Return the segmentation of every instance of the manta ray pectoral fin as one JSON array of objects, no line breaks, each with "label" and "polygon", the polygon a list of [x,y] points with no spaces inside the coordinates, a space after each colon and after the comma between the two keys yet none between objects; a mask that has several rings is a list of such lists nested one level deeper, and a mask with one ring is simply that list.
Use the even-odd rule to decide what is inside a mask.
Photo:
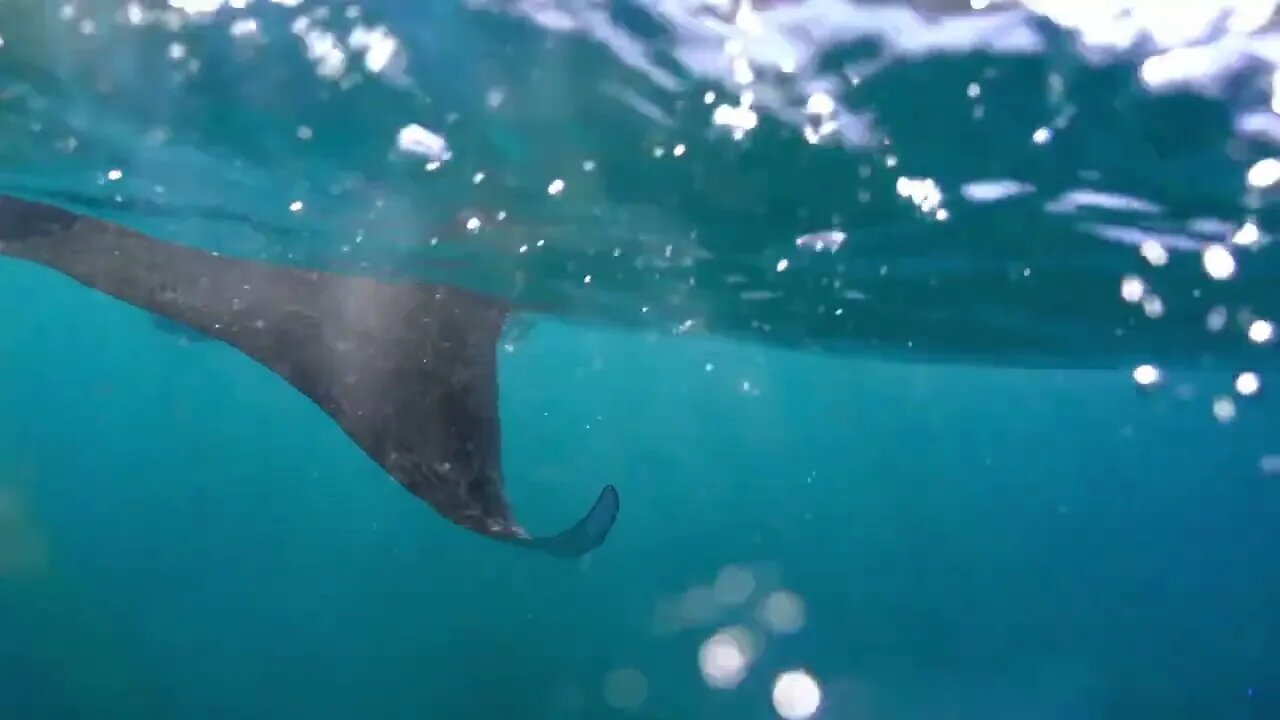
[{"label": "manta ray pectoral fin", "polygon": [[589,512],[572,527],[556,535],[544,537],[524,538],[515,541],[520,544],[562,558],[574,558],[582,556],[599,547],[604,541],[615,523],[620,507],[618,491],[611,485],[607,485],[603,489]]},{"label": "manta ray pectoral fin", "polygon": [[[501,442],[496,350],[509,310],[506,303],[456,287],[418,283],[395,283],[217,255],[193,247],[164,242],[126,228],[46,204],[0,194],[0,254],[35,262],[156,316],[162,328],[182,327],[232,346],[273,372],[319,406],[375,462],[445,517],[480,534],[560,557],[579,557],[598,547],[611,531],[620,507],[615,488],[606,486],[589,513],[570,529],[550,537],[532,538],[512,526],[502,493]],[[457,469],[481,470],[461,483]]]}]

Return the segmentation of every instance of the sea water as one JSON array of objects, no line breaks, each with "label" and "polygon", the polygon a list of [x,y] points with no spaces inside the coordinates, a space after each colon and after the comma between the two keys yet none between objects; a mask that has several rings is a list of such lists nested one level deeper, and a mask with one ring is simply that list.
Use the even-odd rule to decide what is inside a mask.
[{"label": "sea water", "polygon": [[246,357],[32,265],[0,265],[0,718],[708,718],[989,719],[1270,718],[1280,714],[1274,530],[1280,517],[1271,320],[1276,317],[1271,92],[1273,3],[926,3],[444,3],[174,2],[167,4],[17,2],[0,8],[0,187],[211,251],[392,279],[450,281],[521,305],[498,349],[507,488],[520,519],[535,531],[576,519],[604,482],[619,487],[623,512],[606,545],[578,563],[522,553],[452,527],[386,477],[308,400]]}]

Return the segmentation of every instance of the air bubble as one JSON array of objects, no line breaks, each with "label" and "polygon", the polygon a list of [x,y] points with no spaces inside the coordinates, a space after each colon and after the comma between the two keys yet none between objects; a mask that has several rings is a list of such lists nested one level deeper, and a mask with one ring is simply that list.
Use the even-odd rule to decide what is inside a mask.
[{"label": "air bubble", "polygon": [[816,92],[807,99],[806,106],[806,112],[813,115],[828,115],[834,112],[835,108],[835,101],[830,95],[824,92]]},{"label": "air bubble", "polygon": [[397,148],[404,153],[424,157],[433,162],[441,162],[449,159],[452,154],[444,137],[433,132],[415,123],[404,126],[398,131],[396,141]]},{"label": "air bubble", "polygon": [[799,669],[784,672],[777,676],[773,687],[772,699],[775,710],[784,720],[806,720],[816,713],[821,704],[821,690],[816,680],[805,670]]},{"label": "air bubble", "polygon": [[1261,237],[1259,229],[1256,224],[1249,222],[1245,222],[1233,235],[1231,239],[1232,244],[1243,246],[1252,246],[1258,243]]},{"label": "air bubble", "polygon": [[648,692],[648,685],[647,678],[637,670],[625,668],[610,672],[604,681],[603,694],[607,704],[617,709],[628,710],[637,710],[647,698]]},{"label": "air bubble", "polygon": [[1155,319],[1164,316],[1165,308],[1162,300],[1158,295],[1152,294],[1147,294],[1142,299],[1142,305],[1144,312],[1149,318]]},{"label": "air bubble", "polygon": [[1247,330],[1247,335],[1249,340],[1257,344],[1262,344],[1270,342],[1274,339],[1274,326],[1270,321],[1259,319],[1253,321],[1249,326]]},{"label": "air bubble", "polygon": [[1167,249],[1157,241],[1148,239],[1141,243],[1139,249],[1141,255],[1152,265],[1158,267],[1166,265],[1169,259],[1169,255]]},{"label": "air bubble", "polygon": [[1212,407],[1213,414],[1219,421],[1224,423],[1229,422],[1235,418],[1236,412],[1235,402],[1229,396],[1219,396],[1214,399]]},{"label": "air bubble", "polygon": [[846,233],[838,230],[826,230],[802,235],[796,238],[794,243],[797,248],[805,248],[817,252],[828,251],[834,253],[841,247],[847,237]]},{"label": "air bubble", "polygon": [[1122,279],[1121,286],[1121,296],[1127,303],[1137,303],[1141,301],[1146,291],[1146,284],[1140,277],[1133,275],[1127,275]]},{"label": "air bubble", "polygon": [[1203,266],[1210,277],[1219,280],[1229,279],[1235,273],[1236,263],[1230,251],[1223,245],[1215,243],[1207,246],[1203,252],[1202,257]]},{"label": "air bubble", "polygon": [[1259,461],[1259,467],[1262,472],[1266,474],[1280,474],[1280,454],[1268,454],[1261,457]]},{"label": "air bubble", "polygon": [[762,622],[773,632],[779,634],[792,634],[799,631],[803,626],[805,618],[805,610],[803,601],[798,595],[786,590],[779,590],[770,594],[759,607],[759,615]]},{"label": "air bubble", "polygon": [[1206,328],[1211,332],[1217,332],[1222,330],[1225,326],[1228,319],[1228,313],[1226,308],[1222,306],[1214,306],[1206,316]]},{"label": "air bubble", "polygon": [[1243,396],[1252,396],[1258,393],[1261,387],[1260,378],[1256,372],[1242,372],[1235,379],[1234,386],[1237,392]]},{"label": "air bubble", "polygon": [[1267,158],[1257,162],[1247,171],[1246,180],[1251,187],[1259,189],[1270,187],[1280,180],[1280,160],[1273,158]]},{"label": "air bubble", "polygon": [[[723,605],[739,605],[747,601],[755,589],[756,581],[753,573],[748,569],[735,565],[730,565],[725,567],[719,572],[713,585],[713,593],[716,600]],[[714,367],[709,363],[705,366],[708,372]]]},{"label": "air bubble", "polygon": [[1151,386],[1159,382],[1161,373],[1158,368],[1150,364],[1143,364],[1135,368],[1132,374],[1134,381],[1141,386]]},{"label": "air bubble", "polygon": [[700,646],[698,657],[699,667],[705,682],[713,688],[728,689],[735,687],[745,678],[750,660],[750,649],[746,640],[750,636],[744,628],[731,628],[715,633]]}]

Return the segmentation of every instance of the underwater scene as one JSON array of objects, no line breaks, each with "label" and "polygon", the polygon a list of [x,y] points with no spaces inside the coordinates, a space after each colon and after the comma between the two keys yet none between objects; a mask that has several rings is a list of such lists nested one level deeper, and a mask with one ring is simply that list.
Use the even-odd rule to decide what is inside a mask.
[{"label": "underwater scene", "polygon": [[1280,717],[1280,410],[1273,401],[1280,281],[1280,0],[0,0],[0,720],[446,719],[598,720],[1272,720]]}]

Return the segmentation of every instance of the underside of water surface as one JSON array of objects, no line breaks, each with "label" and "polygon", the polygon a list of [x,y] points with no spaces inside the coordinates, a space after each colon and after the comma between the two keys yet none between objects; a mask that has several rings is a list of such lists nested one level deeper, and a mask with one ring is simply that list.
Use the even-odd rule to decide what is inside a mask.
[{"label": "underside of water surface", "polygon": [[459,284],[508,299],[520,308],[586,322],[631,325],[662,333],[715,333],[791,347],[924,361],[1059,367],[1267,367],[1280,294],[1274,250],[1277,117],[1272,108],[1274,2],[852,2],[829,0],[720,3],[483,0],[437,3],[194,0],[59,3],[17,0],[0,6],[0,190],[88,212],[172,241],[237,255],[351,273]]}]

